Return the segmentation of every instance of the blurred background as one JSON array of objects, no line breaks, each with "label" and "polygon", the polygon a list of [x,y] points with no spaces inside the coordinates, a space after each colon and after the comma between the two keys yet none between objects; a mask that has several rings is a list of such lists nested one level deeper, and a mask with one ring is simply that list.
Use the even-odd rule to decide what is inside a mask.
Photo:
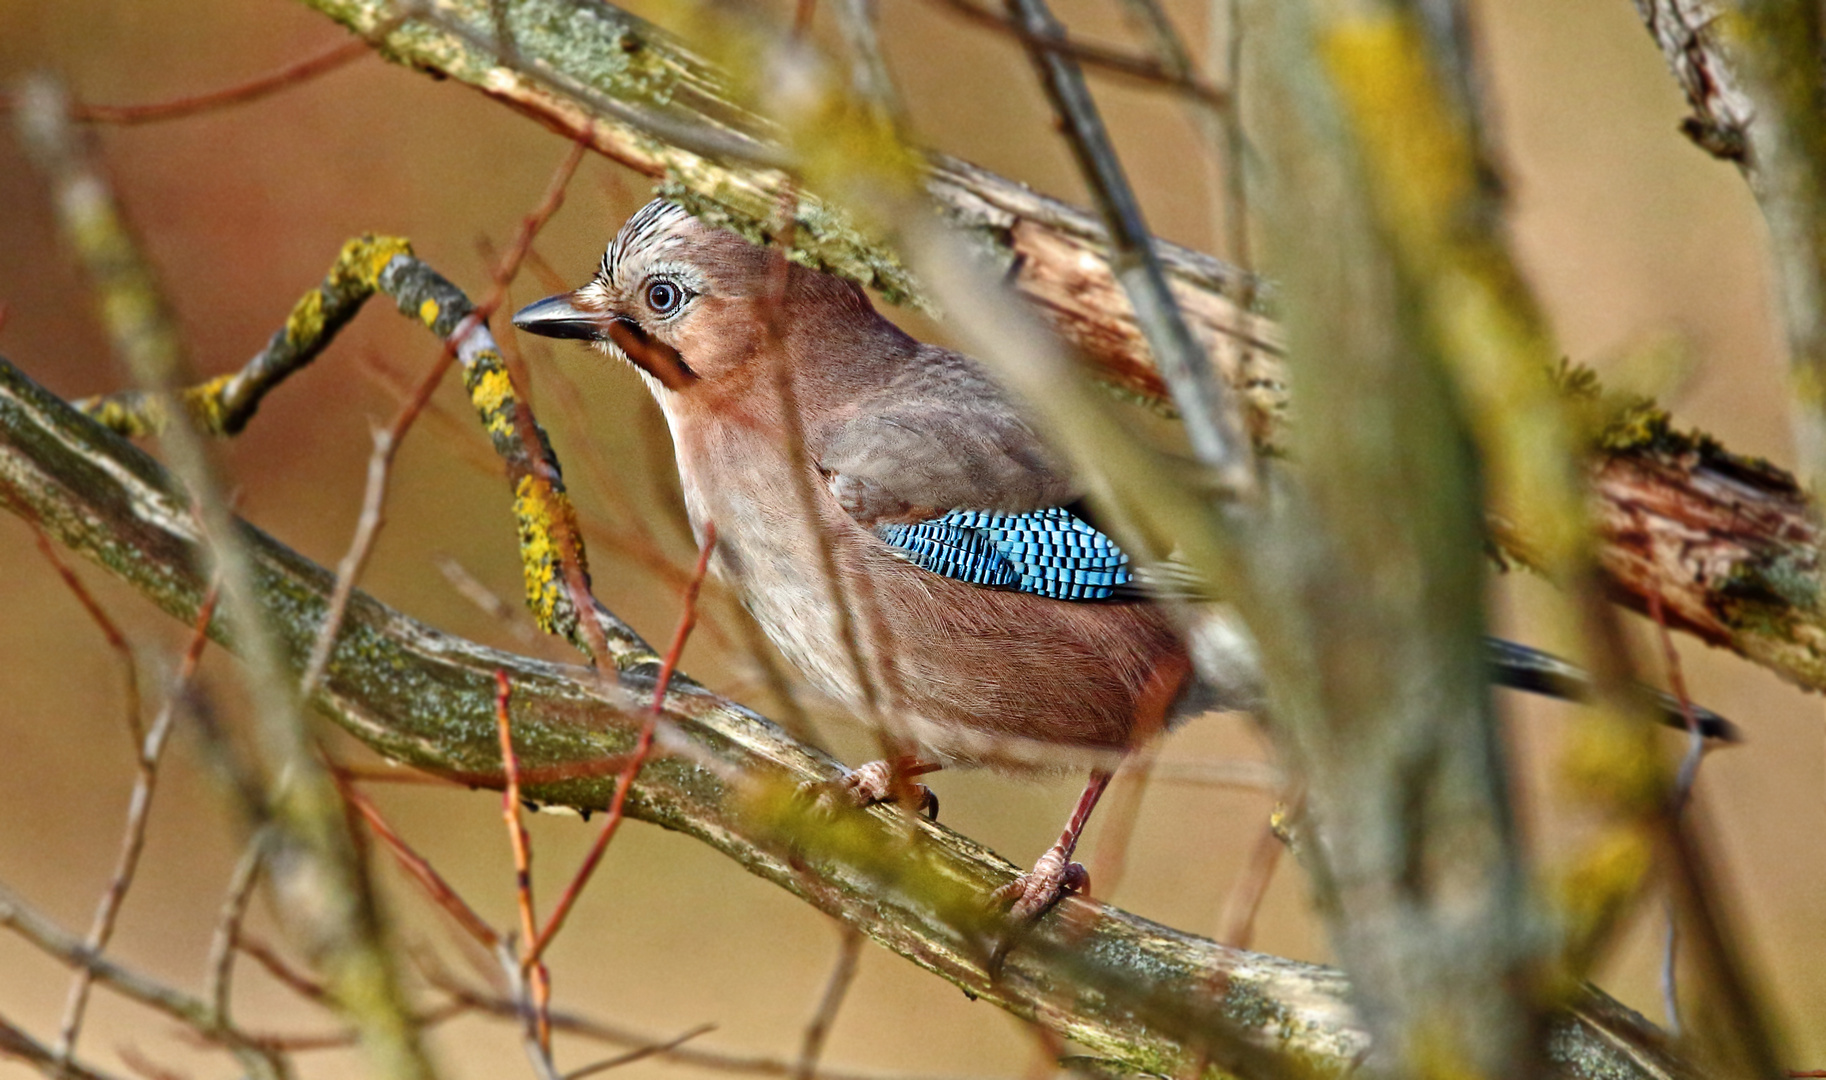
[{"label": "blurred background", "polygon": [[[1740,178],[1677,134],[1684,105],[1630,3],[1537,0],[1479,5],[1518,248],[1569,357],[1664,402],[1738,451],[1790,464],[1781,351],[1771,311],[1759,220]],[[507,242],[569,145],[480,95],[366,58],[270,100],[177,122],[97,131],[120,194],[166,280],[200,373],[227,372],[255,353],[350,235],[377,230],[410,237],[418,254],[477,297],[486,289],[483,249]],[[622,833],[552,956],[556,1004],[664,1036],[714,1022],[700,1046],[792,1058],[836,952],[837,931],[824,917],[691,841],[636,823]],[[84,929],[114,861],[133,770],[116,658],[13,517],[0,518],[0,879],[74,930]],[[1727,907],[1791,1035],[1798,1069],[1826,1067],[1826,814],[1820,704],[1745,662],[1680,641],[1693,697],[1738,720],[1748,741],[1706,759],[1697,800],[1718,841]],[[346,40],[339,26],[287,0],[0,0],[0,84],[48,68],[90,103],[150,102],[240,82]],[[341,557],[357,516],[372,425],[396,409],[379,369],[418,377],[438,345],[382,302],[368,309],[319,362],[272,396],[248,432],[225,448],[246,518],[321,563]],[[454,422],[422,421],[401,456],[384,535],[362,585],[385,601],[454,634],[569,661],[565,649],[522,639],[454,589],[439,566],[447,558],[515,605],[520,591],[507,493],[452,378],[439,399]],[[881,0],[884,44],[925,142],[1082,204],[1083,191],[1021,52],[921,0]],[[692,554],[678,522],[663,426],[636,378],[578,347],[523,340],[539,407],[586,514],[612,532],[646,521],[658,553],[682,567]],[[239,841],[194,736],[180,728],[163,771],[145,860],[113,948],[130,965],[195,990]],[[1033,1038],[1003,1013],[871,946],[824,1054],[828,1067],[936,1077],[1019,1076],[1036,1060]],[[0,139],[0,353],[60,394],[82,396],[122,385],[83,283],[57,240],[45,193],[8,130]],[[1158,781],[1146,792],[1121,882],[1098,881],[1103,898],[1172,926],[1210,935],[1273,804],[1262,792]],[[1162,94],[1100,82],[1100,96],[1158,233],[1222,255],[1210,182],[1185,105]],[[373,792],[399,828],[497,926],[513,920],[512,868],[496,795],[430,786],[376,785]],[[1079,783],[948,772],[935,778],[948,823],[1025,865],[1054,837]],[[589,158],[536,249],[558,281],[523,271],[514,303],[583,281],[621,220],[649,196],[643,179]],[[168,1023],[99,989],[83,1039],[83,1056],[116,1070],[121,1047],[191,1075],[226,1075],[233,1063],[187,1044]],[[1508,700],[1531,841],[1546,861],[1570,841],[1555,811],[1555,747],[1576,709]],[[592,550],[599,597],[651,639],[665,640],[677,618],[677,593],[650,565],[598,538]],[[715,596],[683,668],[712,686],[772,713],[732,605]],[[0,1014],[50,1040],[63,1005],[65,969],[0,934]],[[1598,974],[1604,988],[1659,1023],[1660,903],[1646,903]],[[152,702],[187,631],[86,564],[77,568],[139,649]],[[431,1041],[450,1077],[517,1075],[527,1067],[510,1027],[467,1018],[437,1029]],[[1256,926],[1254,948],[1299,959],[1329,959],[1297,868],[1276,877]],[[256,1030],[323,1032],[329,1021],[244,962],[236,986],[238,1014]],[[1245,718],[1212,716],[1169,739],[1162,760],[1194,763],[1263,757]],[[594,834],[572,816],[533,820],[537,888],[553,898]],[[396,933],[409,942],[444,940],[443,919],[378,859]],[[1110,0],[1058,0],[1075,32],[1135,44]],[[1526,639],[1538,581],[1494,579],[1508,629]],[[828,746],[854,763],[872,743],[808,703]],[[212,650],[203,682],[239,723],[236,673]],[[301,1055],[306,1076],[344,1076],[357,1062],[345,1051]],[[1206,39],[1203,0],[1168,4],[1189,41]],[[1646,673],[1662,678],[1651,629],[1634,619]],[[626,4],[657,23],[674,21],[666,3]],[[561,1043],[561,1064],[607,1054]],[[630,1076],[695,1071],[646,1060]],[[278,938],[258,899],[251,932]]]}]

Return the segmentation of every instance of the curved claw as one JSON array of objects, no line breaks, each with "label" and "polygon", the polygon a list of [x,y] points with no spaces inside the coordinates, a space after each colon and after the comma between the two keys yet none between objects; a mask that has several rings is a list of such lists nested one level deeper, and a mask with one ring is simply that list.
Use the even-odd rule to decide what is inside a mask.
[{"label": "curved claw", "polygon": [[1008,905],[1010,919],[1022,924],[1034,922],[1069,894],[1088,894],[1090,883],[1089,873],[1081,863],[1069,861],[1061,848],[1055,847],[1043,854],[1032,870],[997,890],[993,895],[995,903]]},{"label": "curved claw", "polygon": [[[870,761],[850,771],[840,778],[828,781],[808,781],[798,786],[801,794],[814,798],[831,797],[834,801],[852,808],[861,809],[877,804],[897,801],[894,770],[891,762]],[[916,812],[923,813],[932,821],[938,820],[939,797],[927,786],[918,782],[908,783],[903,782],[913,798]]]}]

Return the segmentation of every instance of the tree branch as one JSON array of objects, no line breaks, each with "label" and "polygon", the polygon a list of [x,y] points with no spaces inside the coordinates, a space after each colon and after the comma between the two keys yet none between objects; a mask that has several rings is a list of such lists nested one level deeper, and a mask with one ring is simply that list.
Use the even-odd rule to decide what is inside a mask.
[{"label": "tree branch", "polygon": [[[692,836],[921,966],[974,994],[1139,1070],[1172,1076],[1204,1057],[1225,1070],[1272,1076],[1311,1065],[1332,1076],[1347,1072],[1366,1045],[1342,975],[1332,969],[1229,949],[1093,902],[1070,900],[1011,953],[998,980],[987,975],[986,897],[1018,869],[965,837],[921,820],[909,846],[906,819],[886,808],[809,824],[793,791],[800,781],[831,779],[839,766],[754,713],[679,677],[667,691],[661,740],[628,799],[628,815]],[[505,670],[513,684],[514,728],[530,798],[593,811],[607,807],[615,784],[599,767],[632,751],[657,676],[656,663],[636,663],[603,682],[586,670],[503,653],[440,633],[356,592],[337,651],[312,704],[365,743],[387,756],[465,783],[498,788],[503,781],[492,709],[494,671]],[[0,502],[104,567],[178,619],[193,619],[208,586],[196,570],[197,532],[186,502],[161,466],[0,361]],[[1557,1020],[1551,1046],[1556,1075],[1673,1078],[1694,1075],[1666,1053],[1653,1026],[1593,989]],[[327,604],[333,576],[250,526],[240,524],[263,607],[291,668],[300,671]]]},{"label": "tree branch", "polygon": [[[608,4],[573,0],[509,0],[503,6],[515,34],[517,60],[500,60],[449,29],[410,18],[389,29],[396,10],[385,0],[303,0],[359,33],[380,35],[377,49],[396,62],[473,86],[570,138],[585,134],[592,149],[651,178],[702,216],[758,240],[769,240],[786,174],[750,161],[766,156],[770,127],[739,104],[719,72],[672,36]],[[1738,457],[1702,434],[1677,434],[1665,412],[1641,404],[1599,416],[1594,468],[1601,561],[1615,599],[1641,611],[1658,595],[1673,626],[1760,663],[1800,686],[1826,690],[1826,612],[1820,604],[1822,573],[1806,502],[1791,477],[1767,464]],[[940,212],[1014,270],[1010,283],[1095,366],[1098,376],[1139,400],[1159,405],[1168,397],[1130,308],[1111,274],[1104,230],[1092,215],[958,159],[930,153],[924,186]],[[1259,445],[1276,443],[1287,411],[1282,330],[1267,313],[1277,304],[1272,289],[1206,255],[1156,240],[1175,295],[1193,330],[1246,407],[1246,423]],[[918,291],[896,256],[813,197],[802,196],[790,232],[790,257],[876,288],[898,302]],[[666,142],[656,134],[596,107],[606,94],[742,142],[750,156],[714,159]],[[1520,523],[1495,521],[1492,532],[1506,554],[1527,565],[1534,546]],[[1724,543],[1703,542],[1702,525],[1732,522]],[[1245,311],[1229,298],[1249,284],[1261,311]],[[539,76],[561,71],[566,83]]]}]

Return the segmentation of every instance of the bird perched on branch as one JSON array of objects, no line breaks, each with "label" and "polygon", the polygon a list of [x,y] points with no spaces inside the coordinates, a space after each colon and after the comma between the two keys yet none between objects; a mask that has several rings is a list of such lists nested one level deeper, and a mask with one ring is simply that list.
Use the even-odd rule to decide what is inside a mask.
[{"label": "bird perched on branch", "polygon": [[[630,362],[648,383],[668,421],[689,516],[698,533],[714,521],[718,540],[712,567],[733,584],[770,639],[818,687],[884,727],[897,753],[850,773],[844,788],[860,804],[908,790],[897,778],[947,763],[1032,764],[1034,745],[1119,753],[1187,715],[1210,709],[1259,709],[1264,699],[1259,677],[1215,687],[1196,679],[1187,646],[1161,609],[1137,590],[1127,556],[1087,518],[1070,473],[976,360],[914,339],[877,313],[860,287],[797,265],[662,200],[647,204],[624,225],[586,285],[525,307],[513,321],[529,333],[587,341]],[[1034,917],[1087,878],[1072,856],[1085,822],[1111,776],[1107,762],[1095,770],[1061,838],[1003,896],[1019,919]],[[1577,672],[1517,646],[1496,657],[1500,681],[1563,694],[1577,689]]]}]

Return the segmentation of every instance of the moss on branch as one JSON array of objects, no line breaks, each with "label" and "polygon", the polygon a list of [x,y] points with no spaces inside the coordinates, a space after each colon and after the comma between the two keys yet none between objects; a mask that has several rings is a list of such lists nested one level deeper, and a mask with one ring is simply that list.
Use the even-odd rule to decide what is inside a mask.
[{"label": "moss on branch", "polygon": [[[680,678],[667,695],[665,716],[682,743],[645,767],[628,804],[632,816],[693,836],[959,987],[1139,1070],[1176,1076],[1205,1051],[1217,1068],[1254,1074],[1348,1074],[1364,1044],[1343,976],[1331,969],[1230,949],[1093,902],[1071,900],[1013,951],[998,980],[984,971],[980,909],[964,902],[1012,879],[1017,868],[965,837],[922,821],[910,850],[901,818],[886,810],[842,816],[833,829],[793,826],[791,813],[765,812],[793,784],[834,776],[836,764],[756,714]],[[501,772],[492,708],[493,673],[505,669],[513,683],[513,722],[533,798],[589,811],[606,807],[615,782],[604,765],[631,749],[657,672],[655,663],[630,665],[605,683],[578,669],[499,652],[436,631],[356,592],[331,667],[311,703],[382,755],[477,786],[500,786]],[[158,463],[0,361],[0,503],[108,570],[178,619],[192,619],[207,587],[197,571],[197,530],[184,496]],[[1558,1019],[1556,1075],[1672,1078],[1690,1075],[1661,1049],[1660,1033],[1595,990]],[[242,525],[263,606],[293,671],[301,671],[326,608],[334,576],[251,526]],[[232,648],[218,619],[211,632]]]}]

